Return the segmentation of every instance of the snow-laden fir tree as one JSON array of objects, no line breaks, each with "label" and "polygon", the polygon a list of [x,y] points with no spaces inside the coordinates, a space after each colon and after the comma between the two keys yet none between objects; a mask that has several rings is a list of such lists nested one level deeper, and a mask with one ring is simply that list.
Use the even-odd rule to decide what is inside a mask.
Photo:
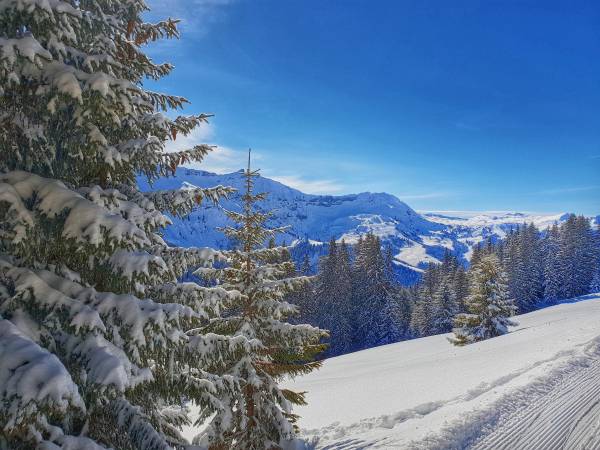
[{"label": "snow-laden fir tree", "polygon": [[588,293],[595,266],[594,258],[596,249],[594,247],[594,236],[589,221],[585,217],[572,215],[561,225],[560,230],[561,235],[558,256],[560,260],[560,268],[562,272],[561,298],[570,298],[582,295]]},{"label": "snow-laden fir tree", "polygon": [[595,256],[594,260],[595,264],[595,269],[590,286],[590,293],[596,293],[600,292],[600,222],[595,231],[593,240],[595,251]]},{"label": "snow-laden fir tree", "polygon": [[[304,394],[281,388],[279,383],[283,378],[308,373],[322,364],[314,358],[326,348],[320,341],[328,334],[310,325],[288,323],[286,318],[297,313],[297,307],[285,301],[286,294],[299,288],[308,281],[306,277],[287,277],[293,270],[293,263],[284,257],[287,251],[284,247],[264,248],[268,239],[285,228],[270,229],[264,226],[271,214],[262,212],[256,208],[256,203],[265,199],[266,193],[253,193],[254,179],[259,175],[258,171],[250,169],[250,154],[247,168],[243,173],[245,180],[245,191],[242,197],[243,207],[242,212],[226,211],[227,216],[236,224],[222,230],[238,247],[229,252],[227,266],[221,269],[201,269],[199,273],[217,280],[219,287],[227,291],[239,292],[239,296],[224,309],[222,317],[213,319],[209,325],[198,330],[201,336],[210,333],[231,336],[234,341],[245,343],[243,348],[233,347],[231,353],[215,364],[236,387],[225,400],[227,407],[223,408],[220,404],[210,405],[201,411],[199,423],[207,419],[213,428],[197,437],[197,442],[210,444],[214,449],[278,449],[283,442],[293,436],[296,417],[292,412],[293,404],[304,404]],[[222,430],[223,434],[215,434],[214,430]]]},{"label": "snow-laden fir tree", "polygon": [[470,268],[471,278],[470,294],[466,301],[467,312],[457,315],[455,319],[454,338],[449,340],[456,345],[463,345],[495,337],[507,333],[508,327],[516,325],[509,317],[515,314],[516,310],[513,300],[509,297],[506,276],[496,255],[490,254],[481,257],[477,263]]},{"label": "snow-laden fir tree", "polygon": [[590,285],[590,293],[599,293],[600,291],[600,268],[598,269],[597,269],[595,274]]},{"label": "snow-laden fir tree", "polygon": [[416,288],[416,297],[411,314],[410,326],[411,334],[415,337],[427,336],[433,334],[432,307],[432,299],[437,287],[437,265],[430,265],[425,272],[421,281]]},{"label": "snow-laden fir tree", "polygon": [[392,261],[391,254],[386,258],[382,251],[380,238],[369,232],[359,243],[356,248],[356,256],[354,268],[354,276],[353,303],[356,311],[355,316],[355,323],[354,350],[364,349],[395,342],[401,338],[398,324],[399,318],[397,302],[399,297],[393,286],[391,278],[392,271],[391,267]]},{"label": "snow-laden fir tree", "polygon": [[315,289],[314,296],[310,303],[314,307],[313,323],[329,331],[330,338],[326,356],[335,356],[352,351],[353,325],[355,311],[352,302],[352,279],[350,255],[348,247],[344,241],[337,243],[333,237],[328,244],[328,254],[320,259],[319,266],[319,272],[315,280]]},{"label": "snow-laden fir tree", "polygon": [[316,319],[316,313],[317,309],[316,301],[314,277],[311,277],[311,269],[308,255],[305,254],[300,267],[295,273],[302,276],[310,277],[310,281],[295,291],[287,295],[286,300],[287,301],[297,306],[300,313],[290,320],[295,323],[304,323],[317,324]]},{"label": "snow-laden fir tree", "polygon": [[544,259],[545,255],[538,229],[532,224],[524,224],[515,230],[511,230],[503,243],[495,245],[491,251],[501,258],[504,270],[507,275],[510,296],[515,299],[515,303],[521,313],[534,309],[544,296]]},{"label": "snow-laden fir tree", "polygon": [[[183,98],[145,90],[142,82],[169,74],[171,64],[156,64],[142,51],[145,44],[161,38],[177,37],[176,21],[168,20],[151,25],[141,18],[147,7],[142,0],[94,0],[68,1],[8,0],[0,2],[0,447],[14,449],[170,449],[185,442],[177,429],[188,422],[186,404],[190,402],[227,412],[229,405],[221,400],[236,388],[229,378],[219,377],[217,363],[224,351],[238,355],[254,344],[250,339],[185,334],[186,330],[199,327],[234,295],[220,288],[206,288],[176,281],[191,268],[210,265],[222,256],[213,250],[169,248],[159,233],[170,221],[160,210],[182,216],[203,199],[216,200],[229,191],[223,188],[168,191],[145,193],[138,191],[135,178],[140,173],[151,179],[171,173],[182,162],[201,159],[211,148],[204,145],[174,153],[164,153],[165,141],[187,133],[206,120],[206,115],[170,118],[164,112],[181,107],[186,102]],[[220,430],[209,427],[216,436]]]},{"label": "snow-laden fir tree", "polygon": [[551,302],[555,302],[561,298],[561,294],[563,282],[564,272],[561,267],[562,263],[559,252],[560,248],[560,233],[558,225],[554,224],[548,231],[543,241],[544,261],[544,300]]},{"label": "snow-laden fir tree", "polygon": [[453,328],[454,318],[458,312],[458,303],[456,299],[456,294],[452,282],[451,273],[443,277],[433,296],[432,301],[430,317],[431,323],[431,330],[432,334],[440,334],[450,332]]}]

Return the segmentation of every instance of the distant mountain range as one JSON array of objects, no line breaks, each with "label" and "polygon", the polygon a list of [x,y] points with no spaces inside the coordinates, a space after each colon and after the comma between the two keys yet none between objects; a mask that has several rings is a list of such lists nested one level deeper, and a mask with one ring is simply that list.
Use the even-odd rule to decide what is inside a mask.
[{"label": "distant mountain range", "polygon": [[[364,193],[338,196],[306,194],[273,180],[260,176],[256,181],[256,192],[269,192],[268,199],[259,205],[261,209],[274,211],[270,226],[289,226],[288,231],[278,237],[278,243],[285,243],[292,247],[292,254],[297,261],[307,253],[314,265],[326,251],[327,243],[332,237],[338,240],[344,239],[349,244],[355,243],[359,235],[371,232],[379,236],[384,244],[392,248],[398,273],[403,281],[409,283],[415,280],[428,263],[438,262],[447,249],[465,262],[469,260],[474,245],[485,240],[503,238],[510,229],[526,222],[533,223],[541,229],[566,220],[570,214],[534,214],[510,212],[468,212],[456,211],[434,212],[417,212],[393,195],[382,193]],[[173,224],[166,229],[165,236],[167,241],[178,246],[208,246],[216,248],[228,248],[228,241],[216,228],[229,223],[221,208],[238,210],[240,206],[239,193],[217,206],[206,204],[184,219],[173,219]],[[141,190],[164,189],[185,189],[193,186],[204,187],[223,185],[243,189],[241,172],[220,175],[204,171],[178,167],[175,177],[158,179],[151,187],[141,178],[139,182]],[[600,223],[599,215],[593,221]]]}]

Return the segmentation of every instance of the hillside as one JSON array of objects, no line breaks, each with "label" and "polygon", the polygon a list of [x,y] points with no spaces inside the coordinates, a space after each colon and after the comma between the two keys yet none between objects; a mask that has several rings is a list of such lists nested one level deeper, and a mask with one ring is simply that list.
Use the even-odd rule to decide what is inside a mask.
[{"label": "hillside", "polygon": [[308,406],[296,410],[302,417],[300,423],[305,438],[318,438],[317,448],[338,449],[390,448],[399,449],[513,449],[598,448],[600,444],[600,317],[600,293],[516,317],[518,324],[507,335],[459,348],[448,343],[446,335],[433,336],[371,349],[326,360],[322,369],[289,383],[294,389],[308,391]]},{"label": "hillside", "polygon": [[[565,220],[568,214],[534,214],[500,212],[482,213],[453,212],[419,213],[393,195],[382,193],[365,193],[337,196],[312,195],[306,194],[265,177],[258,177],[256,189],[270,194],[261,207],[275,212],[270,225],[277,226],[286,225],[290,227],[287,233],[279,236],[278,240],[294,246],[293,256],[298,260],[307,252],[314,266],[326,249],[326,244],[331,237],[353,243],[361,233],[372,232],[379,236],[384,244],[391,246],[394,253],[396,266],[404,281],[411,281],[428,263],[440,261],[447,249],[464,260],[468,260],[474,245],[491,237],[495,239],[504,237],[509,230],[525,222],[534,222],[540,229]],[[220,207],[208,205],[184,219],[174,219],[174,223],[166,231],[165,237],[171,244],[181,246],[207,246],[225,249],[229,245],[224,237],[216,228],[228,222]],[[193,186],[208,187],[218,185],[224,185],[242,188],[240,172],[220,175],[194,169],[178,168],[175,177],[159,179],[151,188],[143,179],[139,180],[141,190],[160,189],[183,189]],[[221,208],[239,209],[239,198],[237,194],[222,203]]]}]

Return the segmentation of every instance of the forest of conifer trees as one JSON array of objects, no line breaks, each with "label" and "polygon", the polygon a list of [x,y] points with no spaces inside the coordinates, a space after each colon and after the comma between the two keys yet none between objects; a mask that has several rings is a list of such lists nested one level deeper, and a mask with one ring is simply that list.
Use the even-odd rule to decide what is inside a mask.
[{"label": "forest of conifer trees", "polygon": [[[364,235],[354,246],[332,239],[329,243],[327,256],[322,257],[313,282],[292,300],[300,305],[302,314],[301,320],[331,331],[330,347],[325,356],[334,356],[408,339],[450,332],[457,326],[457,317],[467,312],[467,300],[471,294],[475,269],[483,258],[493,255],[506,282],[507,295],[517,314],[531,311],[566,299],[600,291],[600,229],[593,229],[586,217],[572,215],[563,223],[546,230],[539,230],[532,224],[524,224],[509,232],[504,239],[495,241],[489,240],[475,246],[469,264],[459,260],[448,251],[439,264],[430,264],[424,271],[419,282],[411,287],[402,286],[394,275],[392,253],[383,247],[378,237],[371,234]],[[306,259],[300,270],[306,275],[311,271]]]}]

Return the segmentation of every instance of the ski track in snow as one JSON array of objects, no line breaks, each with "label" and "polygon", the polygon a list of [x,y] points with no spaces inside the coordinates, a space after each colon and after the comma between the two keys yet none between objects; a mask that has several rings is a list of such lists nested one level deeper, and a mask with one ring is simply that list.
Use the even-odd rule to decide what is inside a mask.
[{"label": "ski track in snow", "polygon": [[[496,429],[481,438],[471,448],[475,450],[516,449],[600,449],[600,347],[597,339],[586,350],[587,356],[573,362],[570,367],[574,370],[559,371],[556,375],[547,379],[543,385],[539,382],[522,392],[529,405],[500,416]],[[536,396],[536,387],[541,394]]]},{"label": "ski track in snow", "polygon": [[408,448],[418,450],[466,449],[475,450],[596,450],[600,449],[600,339],[597,338],[585,347],[584,356],[571,359],[549,374],[524,387],[508,393],[488,408],[472,413],[448,426],[438,435],[431,436],[421,441],[409,443]]},{"label": "ski track in snow", "polygon": [[[358,450],[376,448],[406,448],[412,450],[555,450],[600,450],[600,337],[586,346],[584,356],[571,358],[559,368],[552,371],[549,375],[504,396],[488,408],[471,413],[447,426],[441,433],[397,447],[391,437],[364,440],[356,438],[343,439],[327,445],[316,447],[322,450]],[[346,436],[373,429],[392,428],[402,422],[421,418],[445,406],[472,400],[546,363],[550,363],[567,355],[560,353],[552,359],[535,363],[525,370],[500,378],[492,383],[480,386],[464,395],[446,402],[434,402],[421,405],[411,410],[369,419],[344,427],[335,424],[319,430],[306,430],[309,434],[317,432],[340,436]]]}]

